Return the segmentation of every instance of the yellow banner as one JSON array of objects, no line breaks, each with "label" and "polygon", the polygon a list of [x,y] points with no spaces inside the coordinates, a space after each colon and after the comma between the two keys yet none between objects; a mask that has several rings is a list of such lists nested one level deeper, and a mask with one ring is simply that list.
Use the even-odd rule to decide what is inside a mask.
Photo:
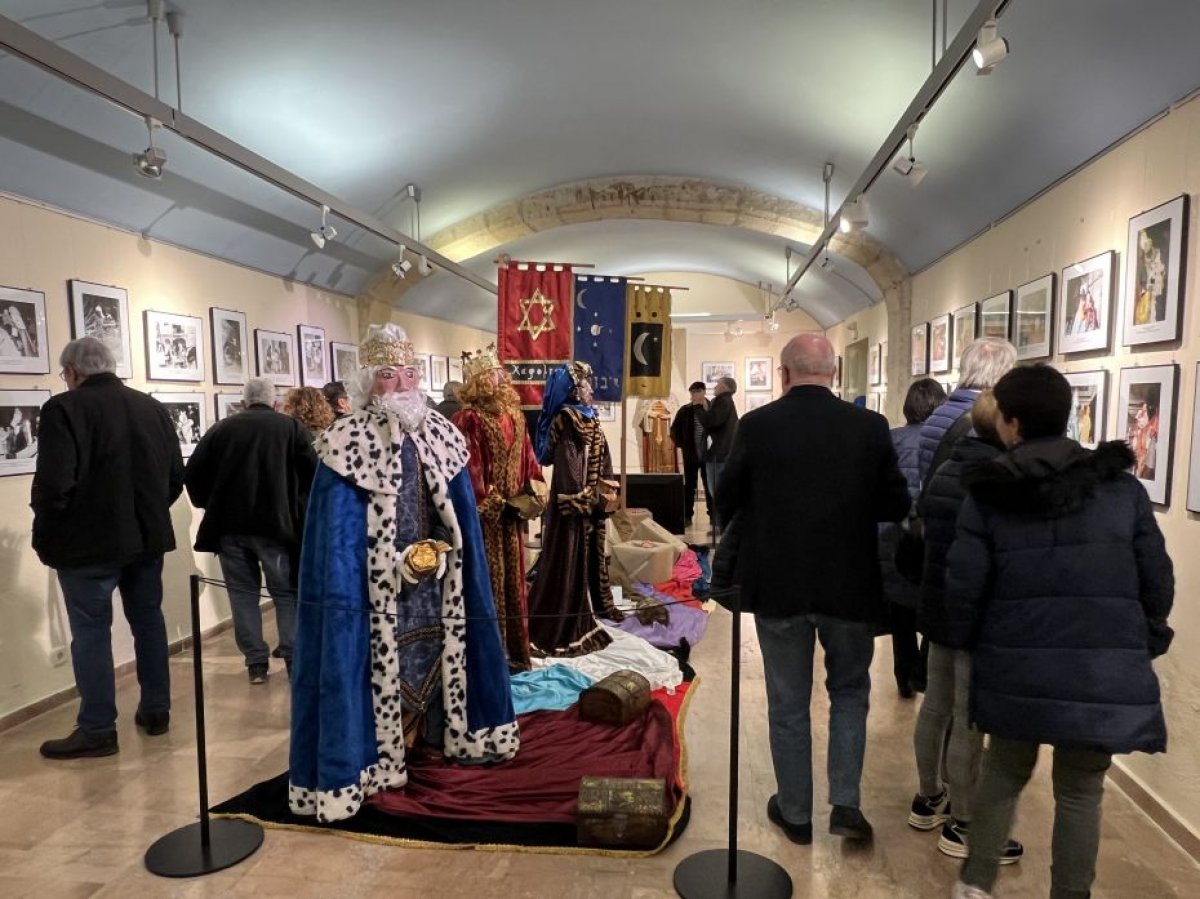
[{"label": "yellow banner", "polygon": [[670,393],[671,349],[671,293],[669,288],[652,285],[630,283],[626,290],[627,315],[625,355],[626,361],[625,395],[631,397],[667,397]]}]

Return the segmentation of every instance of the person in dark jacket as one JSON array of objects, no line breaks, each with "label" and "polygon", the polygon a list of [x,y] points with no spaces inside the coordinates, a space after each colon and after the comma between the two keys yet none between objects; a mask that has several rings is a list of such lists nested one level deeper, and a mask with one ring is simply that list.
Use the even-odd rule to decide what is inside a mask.
[{"label": "person in dark jacket", "polygon": [[123,611],[133,633],[140,697],[134,721],[152,736],[168,732],[170,695],[167,634],[161,608],[163,555],[176,547],[169,508],[183,490],[183,465],[180,446],[166,408],[151,397],[123,385],[115,374],[116,360],[111,349],[95,337],[84,337],[68,343],[60,355],[61,375],[69,390],[50,399],[41,410],[38,455],[30,502],[34,513],[32,544],[42,562],[57,571],[70,623],[72,665],[81,701],[75,731],[66,738],[42,743],[41,755],[54,759],[105,756],[117,753],[115,682],[111,643],[112,593],[120,587]]},{"label": "person in dark jacket", "polygon": [[995,385],[1000,435],[1010,451],[971,474],[946,572],[947,602],[962,632],[954,635],[972,646],[971,714],[973,723],[990,736],[977,795],[969,858],[962,869],[960,895],[986,896],[995,882],[998,851],[1010,827],[1019,796],[1031,776],[1041,744],[1052,744],[1055,815],[1052,849],[1051,896],[1090,896],[1099,844],[1103,780],[1114,753],[1166,751],[1166,729],[1152,659],[1166,651],[1173,635],[1167,621],[1174,595],[1173,567],[1144,487],[1128,472],[1134,455],[1123,442],[1104,443],[1090,452],[1065,436],[1073,396],[1066,378],[1046,365],[1016,368]]},{"label": "person in dark jacket", "polygon": [[236,644],[244,656],[251,684],[265,683],[269,672],[268,647],[263,639],[260,590],[263,578],[275,605],[279,643],[277,651],[290,671],[296,616],[296,567],[302,536],[306,501],[317,463],[312,434],[298,421],[273,410],[274,385],[265,379],[251,378],[244,387],[244,410],[216,424],[201,439],[188,463],[184,480],[193,505],[206,511],[197,532],[195,550],[217,553],[230,598]]},{"label": "person in dark jacket", "polygon": [[452,420],[455,414],[462,410],[463,404],[458,394],[464,387],[464,383],[456,380],[447,380],[443,387],[443,400],[434,408],[447,419]]},{"label": "person in dark jacket", "polygon": [[322,391],[334,415],[335,419],[339,419],[351,413],[352,409],[348,394],[342,381],[332,381],[327,383],[322,387]]},{"label": "person in dark jacket", "polygon": [[711,524],[714,534],[720,535],[721,518],[718,501],[721,475],[736,435],[739,418],[733,397],[737,390],[737,383],[733,377],[722,377],[717,381],[712,402],[706,407],[695,410],[696,418],[700,420],[704,430],[705,446],[704,460],[707,477],[705,484],[706,493],[710,493],[713,499],[710,508]]},{"label": "person in dark jacket", "polygon": [[708,406],[705,383],[698,381],[689,386],[690,401],[678,409],[671,426],[671,438],[682,454],[685,483],[685,525],[690,527],[693,521],[698,482],[703,482],[707,512],[711,521],[712,514],[712,499],[705,462],[705,441],[703,420],[701,414]]},{"label": "person in dark jacket", "polygon": [[868,841],[874,832],[860,809],[860,783],[865,746],[874,637],[885,617],[878,559],[878,522],[903,519],[911,503],[884,417],[836,399],[830,389],[837,362],[832,348],[824,336],[808,333],[793,338],[782,351],[782,398],[747,414],[741,422],[716,497],[719,519],[730,522],[740,512],[736,575],[743,609],[754,613],[766,678],[770,743],[778,787],[767,808],[768,818],[797,843],[812,842],[812,784],[810,706],[815,642],[819,640],[825,652],[826,684],[830,698],[829,769],[830,833]]}]

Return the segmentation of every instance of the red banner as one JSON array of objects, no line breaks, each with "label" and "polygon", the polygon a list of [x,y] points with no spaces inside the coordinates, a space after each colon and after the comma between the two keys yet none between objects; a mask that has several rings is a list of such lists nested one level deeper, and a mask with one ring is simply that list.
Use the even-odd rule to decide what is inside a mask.
[{"label": "red banner", "polygon": [[498,317],[498,353],[511,376],[524,408],[540,409],[546,379],[553,369],[571,360],[572,341],[573,277],[570,267],[547,263],[540,272],[535,264],[512,263],[499,268],[498,275],[499,294]]}]

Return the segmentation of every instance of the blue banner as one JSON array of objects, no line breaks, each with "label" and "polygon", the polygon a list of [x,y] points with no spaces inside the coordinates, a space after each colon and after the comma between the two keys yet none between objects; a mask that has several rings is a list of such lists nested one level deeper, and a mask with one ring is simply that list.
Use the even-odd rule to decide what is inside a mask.
[{"label": "blue banner", "polygon": [[595,377],[595,400],[599,402],[618,402],[622,399],[626,334],[626,279],[577,275],[575,279],[573,359],[591,364]]}]

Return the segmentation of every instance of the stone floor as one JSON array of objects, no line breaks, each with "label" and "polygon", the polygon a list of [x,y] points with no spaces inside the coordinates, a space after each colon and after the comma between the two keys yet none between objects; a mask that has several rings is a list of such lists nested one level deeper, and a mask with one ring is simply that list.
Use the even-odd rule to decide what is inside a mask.
[{"label": "stone floor", "polygon": [[[0,736],[0,897],[184,897],[246,895],[300,897],[454,897],[654,899],[674,896],[671,871],[692,852],[723,846],[726,830],[730,615],[718,609],[706,640],[692,654],[701,681],[686,722],[694,819],[684,836],[666,852],[649,860],[395,848],[330,836],[267,830],[263,848],[238,866],[207,878],[174,882],[146,873],[141,856],[156,838],[196,818],[196,775],[190,655],[172,658],[175,702],[172,731],[164,737],[148,738],[132,727],[137,685],[130,677],[119,685],[121,752],[112,758],[53,763],[39,758],[39,742],[70,732],[75,707],[59,708]],[[877,828],[874,847],[858,851],[819,830],[811,848],[791,845],[765,820],[764,805],[774,786],[767,744],[762,670],[751,621],[744,638],[740,846],[778,860],[793,877],[796,896],[865,899],[948,896],[958,866],[935,850],[936,835],[913,832],[904,821],[915,784],[910,740],[918,704],[898,698],[891,682],[889,644],[878,641],[863,807]],[[211,796],[215,803],[285,769],[288,740],[288,685],[280,667],[266,686],[250,686],[228,632],[204,644]],[[1200,868],[1111,785],[1108,791],[1096,899],[1200,897]],[[1017,835],[1029,847],[1024,862],[1002,872],[996,895],[1007,899],[1048,895],[1051,797],[1044,764],[1022,803]],[[823,771],[826,702],[819,688],[814,701],[817,771]]]}]

